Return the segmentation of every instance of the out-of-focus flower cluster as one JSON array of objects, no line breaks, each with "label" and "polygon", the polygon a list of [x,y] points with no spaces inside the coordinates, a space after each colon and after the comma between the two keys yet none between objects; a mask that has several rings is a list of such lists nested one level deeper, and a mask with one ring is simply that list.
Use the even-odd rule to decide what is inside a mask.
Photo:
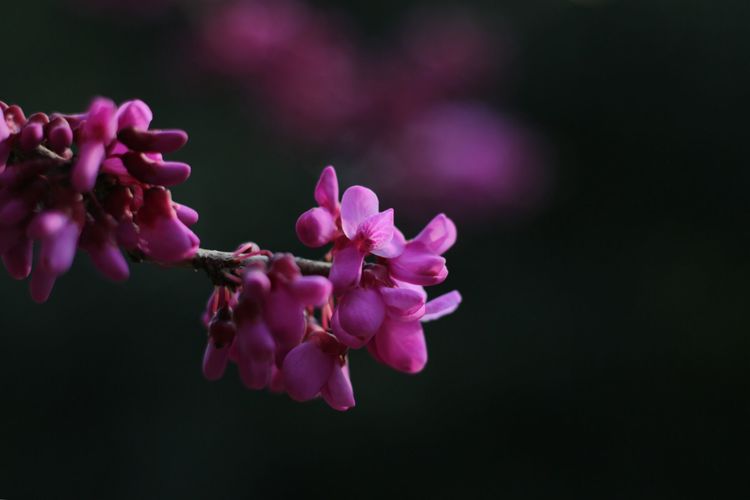
[{"label": "out-of-focus flower cluster", "polygon": [[510,44],[496,31],[491,35],[470,11],[423,8],[412,13],[393,49],[378,54],[362,48],[336,18],[297,0],[241,0],[217,6],[204,16],[200,44],[206,69],[238,84],[257,99],[289,137],[345,152],[355,162],[368,167],[370,182],[392,195],[412,199],[414,183],[419,183],[425,196],[417,203],[408,204],[406,213],[422,216],[420,209],[434,210],[448,208],[472,221],[498,214],[522,211],[537,204],[547,185],[544,154],[540,154],[540,141],[518,123],[475,100],[476,93],[499,73],[508,56]]},{"label": "out-of-focus flower cluster", "polygon": [[[93,99],[87,111],[81,114],[37,113],[27,117],[19,106],[0,103],[0,236],[0,255],[10,275],[19,280],[31,275],[30,288],[33,299],[42,303],[47,299],[57,278],[71,268],[78,247],[85,251],[99,271],[112,280],[125,280],[129,274],[128,264],[121,249],[157,262],[170,263],[191,258],[198,249],[199,239],[188,227],[197,221],[198,213],[173,201],[168,188],[187,180],[191,168],[185,163],[165,161],[162,154],[177,151],[187,142],[187,134],[180,130],[148,130],[153,117],[148,105],[138,100],[128,101],[119,106],[105,98]],[[36,264],[32,267],[34,241],[38,244]]]},{"label": "out-of-focus flower cluster", "polygon": [[[315,189],[316,206],[302,214],[295,225],[298,236],[305,245],[315,248],[331,245],[329,256],[332,261],[329,277],[303,276],[294,258],[286,253],[270,256],[268,265],[253,263],[233,277],[234,285],[217,287],[209,299],[204,319],[209,335],[203,366],[205,376],[212,380],[221,378],[230,360],[237,365],[241,380],[248,388],[287,392],[294,400],[305,401],[320,396],[334,409],[345,410],[355,405],[349,370],[349,350],[365,347],[376,360],[399,371],[415,374],[423,369],[428,358],[422,323],[439,318],[454,311],[462,299],[456,290],[428,301],[424,287],[443,283],[448,273],[443,255],[456,241],[456,227],[443,213],[437,216],[414,238],[407,240],[395,226],[393,209],[380,211],[379,200],[373,191],[361,186],[349,187],[339,201],[339,187],[334,168],[326,167]],[[247,243],[234,252],[238,262],[264,253],[256,245]]]}]

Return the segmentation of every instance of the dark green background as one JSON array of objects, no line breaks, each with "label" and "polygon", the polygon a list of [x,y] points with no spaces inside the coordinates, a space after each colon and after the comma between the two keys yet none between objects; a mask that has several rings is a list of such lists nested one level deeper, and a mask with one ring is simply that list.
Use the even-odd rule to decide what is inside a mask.
[{"label": "dark green background", "polygon": [[[518,41],[518,56],[501,88],[489,99],[535,126],[556,149],[555,187],[546,208],[528,220],[465,227],[449,258],[449,287],[459,287],[466,300],[458,313],[427,328],[431,359],[423,375],[403,376],[373,363],[363,351],[353,354],[352,370],[358,407],[342,415],[320,403],[297,404],[284,397],[244,390],[233,372],[218,384],[204,381],[199,368],[205,337],[197,319],[210,288],[204,275],[134,265],[130,282],[116,286],[100,278],[83,257],[58,284],[49,303],[40,307],[29,300],[26,284],[0,279],[0,498],[313,498],[593,498],[746,498],[748,401],[749,297],[747,115],[741,105],[750,88],[748,76],[750,5],[747,1],[590,1],[474,1],[487,23],[512,26]],[[229,249],[249,238],[271,248],[305,252],[295,240],[293,225],[297,214],[311,205],[316,172],[333,156],[282,143],[267,127],[262,112],[251,120],[243,100],[220,85],[197,81],[171,63],[186,21],[178,17],[155,22],[93,15],[62,2],[1,2],[0,100],[22,104],[27,111],[83,110],[93,94],[121,100],[137,96],[153,105],[156,126],[186,128],[192,140],[177,156],[193,165],[194,175],[174,196],[201,211],[197,231],[206,247]],[[348,11],[368,37],[387,36],[411,2],[324,2]],[[340,165],[345,183],[357,183],[356,175]]]}]

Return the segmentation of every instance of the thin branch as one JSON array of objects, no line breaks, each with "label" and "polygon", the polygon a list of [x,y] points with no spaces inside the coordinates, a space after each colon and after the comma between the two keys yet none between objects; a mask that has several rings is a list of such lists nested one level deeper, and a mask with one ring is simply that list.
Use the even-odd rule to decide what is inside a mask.
[{"label": "thin branch", "polygon": [[[228,273],[234,274],[238,271],[253,264],[261,263],[266,264],[271,260],[268,256],[262,255],[240,258],[234,253],[200,248],[192,259],[172,264],[159,264],[166,267],[184,268],[204,271],[215,285],[222,286],[235,286],[237,285],[226,277]],[[296,257],[294,258],[303,275],[315,275],[328,276],[332,263]],[[142,254],[130,253],[131,259],[136,262],[153,262]]]}]

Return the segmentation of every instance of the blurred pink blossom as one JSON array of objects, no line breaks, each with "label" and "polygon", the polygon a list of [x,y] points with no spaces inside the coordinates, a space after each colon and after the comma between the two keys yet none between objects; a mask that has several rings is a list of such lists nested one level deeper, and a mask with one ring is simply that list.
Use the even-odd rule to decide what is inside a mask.
[{"label": "blurred pink blossom", "polygon": [[410,200],[410,205],[417,214],[433,212],[436,206],[450,206],[455,215],[488,216],[497,211],[514,211],[533,208],[546,192],[549,180],[542,146],[534,135],[509,119],[505,119],[486,106],[473,103],[439,103],[406,124],[388,140],[374,147],[368,160],[373,183],[386,192],[400,200]]}]

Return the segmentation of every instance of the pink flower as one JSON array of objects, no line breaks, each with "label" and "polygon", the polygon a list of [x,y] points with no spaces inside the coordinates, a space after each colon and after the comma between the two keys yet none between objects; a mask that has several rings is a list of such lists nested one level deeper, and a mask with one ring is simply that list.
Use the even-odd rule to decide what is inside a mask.
[{"label": "pink flower", "polygon": [[[190,167],[184,163],[163,161],[162,154],[177,150],[185,144],[188,135],[181,130],[148,130],[153,114],[146,104],[138,100],[128,101],[118,108],[108,99],[96,98],[85,113],[69,115],[36,113],[26,118],[21,108],[0,103],[3,118],[0,122],[0,255],[11,276],[21,280],[31,273],[31,259],[34,241],[39,243],[38,257],[30,285],[33,298],[38,301],[46,300],[56,279],[71,266],[77,247],[86,251],[97,269],[113,280],[125,280],[129,274],[127,262],[120,249],[141,253],[164,264],[191,258],[198,247],[198,238],[186,227],[197,222],[198,214],[188,207],[172,202],[170,193],[164,188],[184,181],[190,175]],[[13,164],[7,165],[8,158],[13,158]]]},{"label": "pink flower", "polygon": [[[307,308],[322,306],[328,302],[333,287],[326,278],[319,276],[302,276],[292,256],[287,254],[275,255],[267,270],[259,266],[249,268],[243,275],[238,290],[231,294],[225,290],[215,292],[209,302],[209,312],[207,316],[213,318],[209,324],[209,341],[204,357],[204,372],[209,379],[219,378],[227,359],[234,361],[238,366],[240,378],[249,389],[260,389],[270,386],[274,381],[275,372],[281,367],[287,354],[302,342],[308,327]],[[210,328],[218,314],[230,315],[237,335],[225,335],[219,343]],[[228,312],[221,312],[224,306]]]},{"label": "pink flower", "polygon": [[370,254],[386,258],[394,258],[403,251],[403,242],[394,237],[393,208],[379,213],[379,202],[377,196],[373,191],[361,186],[352,186],[344,193],[341,206],[341,225],[345,238],[341,238],[334,250],[333,264],[330,275],[330,279],[337,293],[341,293],[347,289],[356,286],[359,282],[365,257]]},{"label": "pink flower", "polygon": [[[394,258],[390,259],[387,263],[391,276],[398,280],[418,285],[433,285],[441,283],[446,279],[448,272],[445,263],[445,259],[440,256],[455,244],[457,234],[455,225],[445,214],[439,214],[413,239],[407,242],[402,253]],[[399,234],[397,238],[403,238]]]},{"label": "pink flower", "polygon": [[312,332],[308,339],[290,352],[286,357],[283,364],[284,386],[288,394],[296,401],[308,401],[319,395],[333,408],[340,411],[348,410],[355,405],[346,356],[346,349],[333,336],[319,329]]},{"label": "pink flower", "polygon": [[434,299],[426,304],[424,309],[425,313],[420,319],[403,320],[396,317],[387,317],[383,323],[380,329],[367,346],[370,353],[378,361],[396,370],[407,373],[419,373],[427,363],[427,351],[424,333],[421,323],[439,318],[455,311],[461,301],[461,297],[457,290]]},{"label": "pink flower", "polygon": [[308,247],[316,248],[332,242],[340,233],[337,224],[340,212],[339,197],[339,188],[335,170],[332,166],[328,166],[323,171],[316,186],[314,197],[319,206],[304,212],[298,219],[296,225],[296,232],[300,241]]},{"label": "pink flower", "polygon": [[159,262],[175,262],[191,258],[197,250],[199,245],[199,238],[179,219],[173,207],[170,191],[162,188],[150,188],[144,193],[143,205],[138,212],[135,221],[138,225],[142,251],[151,258]]},{"label": "pink flower", "polygon": [[[543,198],[549,181],[544,149],[538,139],[521,125],[484,105],[470,102],[444,102],[434,104],[402,123],[399,130],[371,150],[369,161],[377,174],[372,180],[389,194],[409,203],[411,215],[420,215],[438,208],[447,209],[475,222],[495,215],[499,212],[516,213],[535,207]],[[417,184],[421,189],[410,189]]]},{"label": "pink flower", "polygon": [[81,137],[77,160],[73,168],[71,180],[75,189],[80,192],[87,192],[93,189],[101,165],[106,155],[106,148],[115,138],[117,124],[116,115],[117,108],[111,100],[97,97],[91,104],[87,112],[85,120],[81,127]]}]

